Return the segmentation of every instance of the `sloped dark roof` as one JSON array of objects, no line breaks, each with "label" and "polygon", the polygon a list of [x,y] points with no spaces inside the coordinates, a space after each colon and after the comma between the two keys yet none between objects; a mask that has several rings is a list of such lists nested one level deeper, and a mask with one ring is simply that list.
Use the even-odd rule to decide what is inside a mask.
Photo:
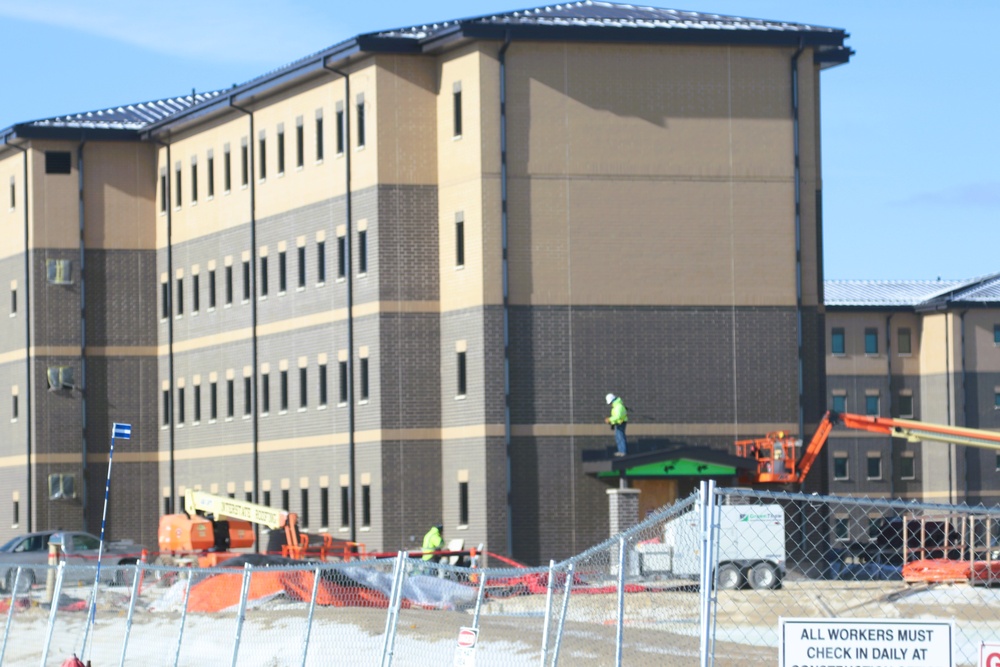
[{"label": "sloped dark roof", "polygon": [[893,308],[924,309],[965,304],[988,305],[1000,305],[1000,273],[966,280],[830,280],[824,281],[825,296],[824,303],[829,308]]},{"label": "sloped dark roof", "polygon": [[19,138],[29,139],[34,138],[137,138],[139,131],[154,123],[165,120],[178,113],[189,110],[195,106],[216,98],[220,95],[221,91],[212,91],[118,106],[97,110],[63,115],[16,124],[1,133],[4,139]]}]

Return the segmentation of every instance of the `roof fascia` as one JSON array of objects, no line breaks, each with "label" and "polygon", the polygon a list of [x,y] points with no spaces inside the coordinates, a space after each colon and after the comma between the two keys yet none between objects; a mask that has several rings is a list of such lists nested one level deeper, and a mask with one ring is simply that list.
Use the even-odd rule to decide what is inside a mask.
[{"label": "roof fascia", "polygon": [[22,139],[26,140],[37,139],[59,140],[118,141],[140,141],[139,130],[128,129],[93,128],[73,127],[41,127],[28,124],[18,124],[11,127],[9,132],[4,133],[5,144],[10,139]]},{"label": "roof fascia", "polygon": [[145,139],[152,139],[164,134],[175,133],[190,126],[230,112],[234,103],[242,105],[251,104],[256,100],[274,93],[280,90],[321,75],[329,75],[330,71],[324,68],[325,64],[342,66],[363,50],[359,46],[359,40],[356,38],[336,46],[309,59],[259,78],[221,95],[212,102],[196,105],[185,111],[174,114],[168,118],[151,125],[140,134]]},{"label": "roof fascia", "polygon": [[868,312],[877,311],[898,313],[903,312],[915,312],[915,306],[911,305],[835,305],[825,304],[825,311],[848,312],[853,311]]},{"label": "roof fascia", "polygon": [[840,31],[815,33],[791,31],[785,32],[750,30],[657,29],[653,28],[613,28],[602,26],[578,26],[465,23],[461,25],[462,35],[472,38],[502,40],[509,34],[512,39],[534,41],[572,41],[627,43],[669,43],[758,45],[777,46],[841,46],[846,34]]}]

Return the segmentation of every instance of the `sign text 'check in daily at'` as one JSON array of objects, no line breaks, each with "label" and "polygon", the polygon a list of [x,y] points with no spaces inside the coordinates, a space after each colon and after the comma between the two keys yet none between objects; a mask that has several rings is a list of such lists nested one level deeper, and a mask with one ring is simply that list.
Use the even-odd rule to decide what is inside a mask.
[{"label": "sign text 'check in daily at'", "polygon": [[875,619],[789,619],[781,618],[780,623],[780,667],[953,667],[952,649],[954,626],[951,621],[890,621]]}]

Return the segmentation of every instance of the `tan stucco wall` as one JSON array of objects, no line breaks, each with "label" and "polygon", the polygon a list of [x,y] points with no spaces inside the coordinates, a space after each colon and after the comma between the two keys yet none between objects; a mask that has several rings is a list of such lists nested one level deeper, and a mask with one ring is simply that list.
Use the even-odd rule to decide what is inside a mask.
[{"label": "tan stucco wall", "polygon": [[379,56],[376,61],[378,68],[377,83],[378,116],[370,119],[369,134],[378,134],[378,177],[380,183],[415,185],[434,185],[437,181],[437,162],[438,73],[434,59],[399,56]]},{"label": "tan stucco wall", "polygon": [[[24,172],[25,153],[10,149],[0,157],[0,220],[5,231],[0,237],[0,259],[22,254],[24,250],[24,215],[25,205]],[[11,179],[13,179],[15,191],[14,206],[11,206],[10,195]],[[30,165],[31,158],[29,154],[28,160]]]},{"label": "tan stucco wall", "polygon": [[[885,312],[860,313],[826,312],[826,366],[828,375],[833,376],[843,375],[854,376],[862,375],[875,376],[886,376],[888,370],[886,352],[885,329]],[[843,328],[845,336],[845,354],[841,356],[832,354],[832,332],[834,328]],[[866,328],[876,328],[878,332],[878,354],[870,355],[865,353],[865,332]],[[893,366],[897,363],[895,350],[893,350]]]},{"label": "tan stucco wall", "polygon": [[1000,373],[1000,347],[994,341],[994,326],[1000,324],[1000,309],[968,310],[964,316],[965,322],[965,348],[966,362],[970,370],[983,373]]},{"label": "tan stucco wall", "polygon": [[[53,142],[33,141],[30,164],[29,189],[31,199],[29,211],[31,246],[35,248],[72,249],[79,248],[79,181],[77,167],[78,142]],[[71,152],[71,174],[45,174],[45,150]]]},{"label": "tan stucco wall", "polygon": [[84,188],[85,244],[87,248],[120,249],[153,249],[155,242],[155,224],[154,201],[156,184],[154,154],[156,149],[150,144],[134,142],[92,142],[85,145]]},{"label": "tan stucco wall", "polygon": [[747,48],[513,44],[507,54],[511,300],[515,303],[548,304],[795,305],[794,197],[788,51]]}]

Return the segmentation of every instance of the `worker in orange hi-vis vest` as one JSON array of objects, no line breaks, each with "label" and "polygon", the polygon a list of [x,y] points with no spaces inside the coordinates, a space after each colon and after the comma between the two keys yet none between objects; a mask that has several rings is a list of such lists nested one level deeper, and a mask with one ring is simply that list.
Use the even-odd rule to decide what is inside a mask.
[{"label": "worker in orange hi-vis vest", "polygon": [[614,431],[617,450],[614,456],[625,456],[627,452],[626,429],[628,419],[626,406],[621,398],[612,393],[606,395],[606,403],[611,406],[611,412],[609,417],[605,418],[605,422],[610,425]]}]

